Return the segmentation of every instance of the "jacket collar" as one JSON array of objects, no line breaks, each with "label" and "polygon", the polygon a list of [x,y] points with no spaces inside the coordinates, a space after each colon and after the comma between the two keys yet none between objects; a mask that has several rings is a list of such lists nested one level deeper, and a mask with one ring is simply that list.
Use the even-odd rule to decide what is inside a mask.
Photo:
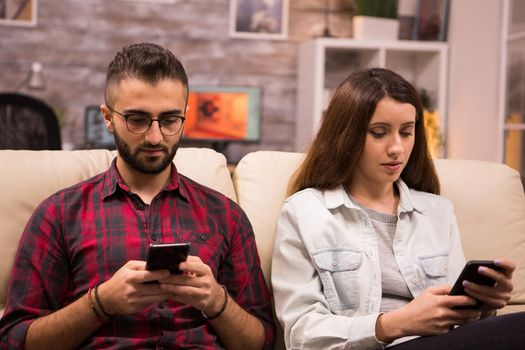
[{"label": "jacket collar", "polygon": [[411,190],[406,184],[403,180],[399,179],[396,182],[400,195],[400,200],[398,212],[410,212],[414,211],[423,212],[425,211],[425,206],[422,202],[418,196],[414,196],[415,190]]},{"label": "jacket collar", "polygon": [[[396,182],[400,195],[400,200],[398,209],[398,213],[415,211],[424,212],[425,210],[424,204],[415,197],[412,191],[403,180],[399,179]],[[350,198],[342,184],[332,190],[324,190],[323,193],[327,209],[334,209],[340,206],[344,206],[353,209],[360,209]]]}]

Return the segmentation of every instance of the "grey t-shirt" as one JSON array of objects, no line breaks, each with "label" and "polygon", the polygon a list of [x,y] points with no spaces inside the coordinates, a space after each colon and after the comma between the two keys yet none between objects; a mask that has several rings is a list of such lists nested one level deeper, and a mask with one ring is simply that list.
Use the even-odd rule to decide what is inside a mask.
[{"label": "grey t-shirt", "polygon": [[397,309],[405,305],[413,299],[413,297],[404,279],[396,262],[393,250],[393,240],[396,232],[397,222],[397,215],[383,213],[364,207],[354,200],[355,204],[361,207],[368,215],[370,219],[377,236],[379,258],[381,263],[381,276],[382,296],[380,312],[386,312]]}]

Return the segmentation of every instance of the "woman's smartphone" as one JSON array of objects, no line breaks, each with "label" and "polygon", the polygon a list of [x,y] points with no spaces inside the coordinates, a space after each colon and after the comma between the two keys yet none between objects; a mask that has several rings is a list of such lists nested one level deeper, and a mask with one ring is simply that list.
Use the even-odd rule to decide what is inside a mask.
[{"label": "woman's smartphone", "polygon": [[167,243],[163,244],[150,244],[147,257],[146,266],[146,270],[161,270],[165,269],[169,270],[171,274],[180,274],[183,272],[178,268],[179,264],[187,259],[190,245],[189,243]]},{"label": "woman's smartphone", "polygon": [[[495,285],[495,281],[491,278],[483,275],[478,272],[478,269],[481,265],[497,271],[505,271],[502,267],[497,266],[494,261],[488,260],[471,260],[467,262],[460,275],[454,284],[449,295],[468,295],[465,291],[462,283],[466,280],[477,284],[491,287]],[[475,305],[456,306],[455,309],[478,309],[482,307],[483,304],[479,299]]]}]

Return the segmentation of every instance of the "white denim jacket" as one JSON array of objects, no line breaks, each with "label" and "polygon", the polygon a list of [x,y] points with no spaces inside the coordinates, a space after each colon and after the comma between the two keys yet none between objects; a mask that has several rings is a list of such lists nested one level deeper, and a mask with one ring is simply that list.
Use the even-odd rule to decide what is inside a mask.
[{"label": "white denim jacket", "polygon": [[[276,314],[284,329],[285,342],[288,349],[380,349],[385,345],[375,338],[375,326],[381,303],[381,269],[376,237],[370,221],[365,211],[353,204],[342,186],[334,190],[321,191],[313,189],[306,189],[291,196],[285,202],[277,224],[272,266],[272,284],[275,298]],[[456,221],[451,202],[440,196],[409,189],[403,181],[399,180],[400,201],[397,213],[398,221],[393,246],[395,258],[409,289],[414,297],[430,286],[453,284],[465,262]]]}]

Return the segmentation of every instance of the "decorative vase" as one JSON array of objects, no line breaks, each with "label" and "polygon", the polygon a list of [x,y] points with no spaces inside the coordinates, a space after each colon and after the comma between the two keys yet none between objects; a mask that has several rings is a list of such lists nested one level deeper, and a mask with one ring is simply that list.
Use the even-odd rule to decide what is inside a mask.
[{"label": "decorative vase", "polygon": [[353,38],[357,40],[397,40],[399,31],[399,20],[395,19],[375,17],[365,16],[355,16],[352,18]]}]

